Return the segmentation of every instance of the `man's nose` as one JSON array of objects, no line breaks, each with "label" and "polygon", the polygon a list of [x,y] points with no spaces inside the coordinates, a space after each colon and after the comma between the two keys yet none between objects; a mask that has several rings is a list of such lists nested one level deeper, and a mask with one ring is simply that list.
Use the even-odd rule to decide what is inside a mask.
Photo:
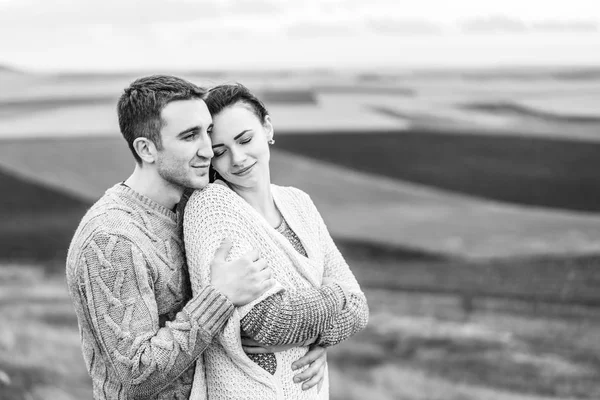
[{"label": "man's nose", "polygon": [[212,146],[210,141],[202,143],[197,152],[197,156],[203,158],[211,159],[214,155],[214,153],[212,149]]}]

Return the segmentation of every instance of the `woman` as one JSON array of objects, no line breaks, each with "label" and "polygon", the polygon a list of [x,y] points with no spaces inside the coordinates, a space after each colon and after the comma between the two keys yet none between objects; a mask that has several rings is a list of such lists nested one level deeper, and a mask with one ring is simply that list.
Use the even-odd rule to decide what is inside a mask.
[{"label": "woman", "polygon": [[[242,85],[222,85],[211,90],[206,100],[213,119],[212,144],[214,155],[212,162],[214,184],[192,194],[185,209],[184,236],[192,285],[195,292],[209,282],[210,262],[223,238],[231,238],[234,243],[229,257],[236,258],[254,247],[266,259],[278,284],[254,302],[238,308],[215,343],[204,354],[204,363],[198,363],[192,397],[216,399],[328,399],[328,379],[325,375],[323,389],[318,391],[316,387],[306,391],[292,381],[294,372],[289,366],[308,351],[308,344],[330,346],[346,339],[366,326],[368,318],[366,299],[344,259],[336,247],[319,213],[308,195],[298,189],[270,184],[269,145],[274,143],[271,120],[263,104]],[[290,345],[273,354],[261,355],[246,354],[241,344],[240,335],[246,335],[266,346]]]}]

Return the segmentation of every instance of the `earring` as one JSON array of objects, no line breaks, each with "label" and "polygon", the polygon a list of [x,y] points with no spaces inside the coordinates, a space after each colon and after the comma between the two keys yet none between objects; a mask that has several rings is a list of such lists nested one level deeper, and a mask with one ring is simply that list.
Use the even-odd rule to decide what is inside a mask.
[{"label": "earring", "polygon": [[273,145],[275,142],[275,140],[273,139],[269,139],[268,142],[269,145]]}]

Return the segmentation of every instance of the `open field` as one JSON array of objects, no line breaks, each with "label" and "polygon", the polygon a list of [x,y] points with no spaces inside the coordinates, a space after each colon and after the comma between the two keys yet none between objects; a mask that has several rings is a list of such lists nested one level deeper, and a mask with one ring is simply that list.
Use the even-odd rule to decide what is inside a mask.
[{"label": "open field", "polygon": [[[338,244],[366,293],[371,310],[370,325],[353,339],[329,350],[332,399],[477,400],[597,400],[600,396],[600,183],[598,179],[600,140],[600,80],[597,70],[549,71],[463,71],[375,74],[336,74],[329,72],[258,74],[190,74],[190,78],[205,85],[238,80],[261,92],[274,118],[277,136],[271,159],[274,182],[304,188],[317,204]],[[64,283],[64,260],[70,239],[84,211],[110,186],[127,176],[134,162],[117,131],[114,104],[120,92],[136,75],[19,75],[10,80],[0,73],[0,271],[0,376],[0,400],[75,399],[90,398],[90,385],[81,355],[77,326]]]},{"label": "open field", "polygon": [[[363,282],[371,310],[370,325],[352,340],[331,349],[329,355],[332,400],[372,399],[441,400],[504,400],[597,399],[600,394],[600,349],[597,338],[600,333],[600,321],[597,314],[558,306],[534,309],[523,305],[511,308],[511,303],[495,302],[466,313],[459,299],[452,296],[431,296],[370,288],[369,282]],[[35,264],[21,265],[0,265],[0,317],[4,322],[0,327],[0,393],[3,400],[48,399],[77,399],[90,398],[90,384],[82,360],[76,322],[66,291],[64,279],[60,274],[44,273],[44,267]],[[385,271],[382,280],[396,281],[404,276],[401,271]],[[359,276],[368,275],[361,264],[354,268]],[[370,262],[369,268],[377,269],[377,262]]]}]

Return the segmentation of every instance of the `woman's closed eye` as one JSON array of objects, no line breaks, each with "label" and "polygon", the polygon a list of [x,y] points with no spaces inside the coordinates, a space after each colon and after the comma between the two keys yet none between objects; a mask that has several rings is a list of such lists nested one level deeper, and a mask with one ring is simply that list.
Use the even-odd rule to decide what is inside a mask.
[{"label": "woman's closed eye", "polygon": [[213,151],[213,158],[218,158],[222,156],[225,152],[225,150],[218,151],[214,151],[214,148]]},{"label": "woman's closed eye", "polygon": [[253,138],[252,136],[247,136],[249,137],[245,137],[241,138],[239,143],[242,144],[246,144],[250,142]]}]

